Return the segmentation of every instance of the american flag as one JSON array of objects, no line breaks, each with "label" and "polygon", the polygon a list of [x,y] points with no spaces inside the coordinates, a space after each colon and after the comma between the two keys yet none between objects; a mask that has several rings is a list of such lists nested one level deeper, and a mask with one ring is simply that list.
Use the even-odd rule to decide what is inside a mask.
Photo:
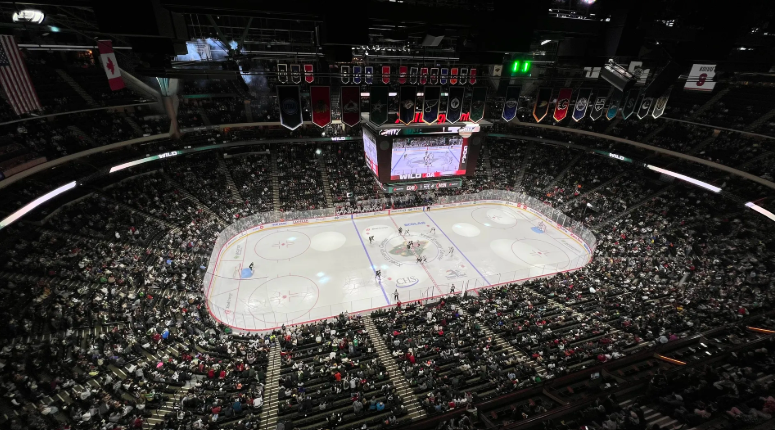
[{"label": "american flag", "polygon": [[6,99],[13,108],[17,115],[19,115],[36,110],[41,110],[41,106],[23,59],[20,54],[19,49],[12,35],[0,35],[0,82],[7,97]]}]

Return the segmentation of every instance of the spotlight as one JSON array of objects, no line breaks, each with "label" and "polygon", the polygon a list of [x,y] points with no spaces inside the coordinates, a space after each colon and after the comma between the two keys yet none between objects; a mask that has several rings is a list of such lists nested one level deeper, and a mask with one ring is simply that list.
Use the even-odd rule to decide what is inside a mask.
[{"label": "spotlight", "polygon": [[17,22],[39,24],[43,21],[45,17],[44,13],[38,10],[32,9],[25,9],[13,13],[12,18],[12,22]]}]

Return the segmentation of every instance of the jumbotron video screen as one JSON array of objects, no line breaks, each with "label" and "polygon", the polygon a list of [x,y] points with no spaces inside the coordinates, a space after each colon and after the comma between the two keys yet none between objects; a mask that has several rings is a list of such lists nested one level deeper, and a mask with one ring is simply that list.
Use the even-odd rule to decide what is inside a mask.
[{"label": "jumbotron video screen", "polygon": [[363,132],[363,143],[364,147],[365,159],[370,168],[375,175],[379,176],[378,169],[378,162],[376,140],[375,136],[369,131],[364,127]]},{"label": "jumbotron video screen", "polygon": [[466,166],[468,146],[466,140],[458,135],[444,135],[442,136],[430,136],[397,138],[393,140],[391,167],[391,180],[398,180],[465,175],[466,171]]}]

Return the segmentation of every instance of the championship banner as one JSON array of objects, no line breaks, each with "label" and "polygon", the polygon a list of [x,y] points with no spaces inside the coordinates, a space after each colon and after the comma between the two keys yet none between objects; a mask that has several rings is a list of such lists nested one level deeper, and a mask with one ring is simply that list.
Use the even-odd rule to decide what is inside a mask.
[{"label": "championship banner", "polygon": [[475,87],[472,94],[471,105],[469,116],[470,121],[477,122],[483,119],[484,115],[485,106],[487,93],[487,87]]},{"label": "championship banner", "polygon": [[504,120],[509,121],[513,120],[516,116],[519,104],[519,98],[521,90],[521,86],[508,86],[504,106],[503,105],[502,117]]},{"label": "championship banner", "polygon": [[362,70],[362,66],[353,66],[352,68],[353,72],[352,81],[356,84],[360,84],[362,80],[361,75]]},{"label": "championship banner", "polygon": [[424,85],[427,83],[428,75],[428,68],[426,67],[424,67],[420,69],[420,84]]},{"label": "championship banner", "polygon": [[449,69],[447,68],[441,68],[441,71],[440,82],[442,85],[446,85],[448,81]]},{"label": "championship banner", "polygon": [[639,105],[637,113],[637,117],[641,120],[648,115],[654,100],[652,97],[643,97]]},{"label": "championship banner", "polygon": [[304,64],[305,80],[308,83],[314,83],[313,65],[311,64]]},{"label": "championship banner", "polygon": [[[7,36],[2,39],[4,48],[0,50],[5,60],[0,60],[0,66],[12,68],[4,70],[12,73],[3,73],[4,88],[6,88],[6,94],[12,93],[10,99],[13,107],[21,107],[19,103],[13,104],[18,100],[26,104],[29,109],[21,111],[25,113],[31,110],[40,110],[41,107],[35,91],[26,69],[21,63],[21,57],[20,52],[13,36]],[[111,40],[98,40],[98,45],[101,61],[112,91],[117,91],[126,87],[125,86],[113,49]],[[20,94],[24,94],[24,98],[15,98]],[[7,84],[14,81],[13,85]],[[14,52],[6,52],[11,49]]]},{"label": "championship banner", "polygon": [[297,84],[301,82],[301,66],[297,64],[292,64],[290,65],[291,75],[291,79],[293,83]]},{"label": "championship banner", "polygon": [[619,109],[619,107],[622,101],[623,93],[618,90],[614,90],[614,93],[611,98],[606,114],[606,119],[610,121],[614,119]]},{"label": "championship banner", "polygon": [[407,66],[399,66],[399,74],[398,80],[399,84],[405,84],[407,80]]},{"label": "championship banner", "polygon": [[652,112],[652,117],[656,119],[660,117],[663,114],[667,104],[671,90],[672,90],[672,86],[666,90],[664,94],[657,99],[654,108]]},{"label": "championship banner", "polygon": [[383,84],[389,84],[390,80],[390,66],[382,66],[382,80]]},{"label": "championship banner", "polygon": [[468,70],[467,68],[461,68],[460,71],[460,78],[459,80],[461,85],[462,85],[466,84],[467,80]]},{"label": "championship banner", "polygon": [[310,86],[310,99],[312,110],[312,122],[322,128],[331,123],[330,92],[330,86]]},{"label": "championship banner", "polygon": [[370,114],[369,118],[372,123],[378,126],[384,124],[388,118],[388,108],[389,86],[373,86],[370,90]]},{"label": "championship banner", "polygon": [[373,84],[373,66],[365,66],[365,83],[369,85]]},{"label": "championship banner", "polygon": [[477,69],[475,68],[471,68],[469,74],[469,83],[473,85],[476,84],[477,79]]},{"label": "championship banner", "polygon": [[456,85],[458,81],[458,68],[451,68],[451,72],[450,83],[452,85]]},{"label": "championship banner", "polygon": [[295,85],[287,85],[289,86],[278,85],[277,88],[278,101],[280,106],[280,121],[283,126],[291,130],[294,130],[303,124],[302,116],[300,94],[299,87]]},{"label": "championship banner", "polygon": [[352,127],[360,123],[361,118],[360,111],[360,86],[343,86],[341,89],[341,99],[342,121],[345,124]]},{"label": "championship banner", "polygon": [[572,88],[561,88],[558,97],[555,109],[553,116],[553,119],[558,122],[562,121],[567,115],[569,107],[572,94]]},{"label": "championship banner", "polygon": [[591,96],[592,89],[588,88],[582,88],[578,92],[572,116],[573,120],[577,122],[581,121],[586,115],[586,114]]},{"label": "championship banner", "polygon": [[430,124],[435,123],[438,119],[441,94],[441,87],[437,86],[426,86],[423,91],[424,97],[422,119],[424,123]]},{"label": "championship banner", "polygon": [[409,124],[414,120],[416,108],[416,100],[417,88],[414,86],[400,86],[399,111],[399,121],[404,124]]},{"label": "championship banner", "polygon": [[340,69],[341,81],[344,85],[345,84],[349,83],[350,66],[341,66]]},{"label": "championship banner", "polygon": [[455,123],[459,121],[462,113],[462,107],[465,94],[465,87],[451,87],[449,91],[447,107],[446,118],[450,123]]},{"label": "championship banner", "polygon": [[688,76],[684,89],[687,90],[710,92],[714,89],[715,85],[714,81],[716,64],[694,64]]},{"label": "championship banner", "polygon": [[540,88],[535,103],[533,112],[533,116],[536,121],[540,123],[545,117],[548,113],[550,103],[552,95],[552,88]]},{"label": "championship banner", "polygon": [[590,113],[590,118],[595,121],[601,118],[605,110],[605,106],[607,98],[606,96],[599,96],[595,98],[595,102],[592,109]]},{"label": "championship banner", "polygon": [[409,80],[411,84],[417,84],[418,78],[418,67],[411,67],[409,76],[410,78]]},{"label": "championship banner", "polygon": [[629,118],[635,111],[639,101],[638,101],[640,90],[636,89],[629,89],[626,99],[622,107],[622,115],[625,120]]},{"label": "championship banner", "polygon": [[434,85],[438,83],[438,75],[439,69],[437,68],[431,68],[430,71],[430,82],[433,86]]},{"label": "championship banner", "polygon": [[287,83],[288,77],[288,68],[287,64],[277,64],[278,81],[282,83]]}]

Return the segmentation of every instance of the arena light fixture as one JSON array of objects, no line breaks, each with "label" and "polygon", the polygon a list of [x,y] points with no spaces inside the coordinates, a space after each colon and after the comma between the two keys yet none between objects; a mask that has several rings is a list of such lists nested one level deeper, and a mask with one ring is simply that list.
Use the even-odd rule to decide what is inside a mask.
[{"label": "arena light fixture", "polygon": [[676,172],[674,172],[654,166],[650,165],[645,166],[650,169],[669,176],[688,182],[692,184],[706,189],[718,193],[722,190],[720,188],[707,183],[687,176]]},{"label": "arena light fixture", "polygon": [[45,15],[42,11],[34,9],[23,9],[23,10],[14,12],[12,16],[12,21],[15,23],[22,23],[41,24],[45,18]]},{"label": "arena light fixture", "polygon": [[747,202],[745,206],[765,216],[770,219],[770,220],[775,221],[775,214],[759,206],[752,202]]},{"label": "arena light fixture", "polygon": [[545,45],[553,41],[550,39],[546,39],[548,40],[544,40],[541,42],[541,46]]},{"label": "arena light fixture", "polygon": [[1,221],[0,222],[0,229],[5,228],[42,204],[64,192],[68,191],[76,186],[76,182],[74,181],[57,188],[34,200]]}]

